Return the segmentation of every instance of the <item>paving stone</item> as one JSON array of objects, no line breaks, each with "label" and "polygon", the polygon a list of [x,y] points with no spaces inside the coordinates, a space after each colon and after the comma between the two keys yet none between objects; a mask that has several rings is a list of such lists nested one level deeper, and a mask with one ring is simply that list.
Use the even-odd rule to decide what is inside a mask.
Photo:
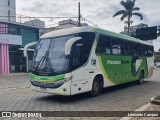
[{"label": "paving stone", "polygon": [[[9,110],[28,111],[81,111],[131,111],[135,110],[149,102],[149,98],[159,95],[160,91],[160,77],[159,72],[160,74],[160,69],[156,69],[152,78],[148,79],[141,85],[136,85],[134,84],[123,87],[123,88],[119,87],[109,88],[105,89],[103,93],[99,96],[91,98],[90,96],[89,98],[87,93],[73,96],[69,98],[67,97],[60,96],[44,93],[42,93],[34,91],[30,88],[25,88],[29,86],[29,78],[27,74],[21,74],[5,76],[4,75],[0,75],[0,111],[5,111],[3,110],[11,111]],[[21,89],[11,89],[5,90],[6,88],[10,88],[13,87],[17,88],[21,87]],[[96,118],[92,118],[86,117],[85,119],[87,120],[94,119],[96,120]],[[54,118],[54,119],[61,120],[61,117],[57,118]],[[98,118],[102,120],[106,118]],[[75,120],[77,120],[80,118],[75,118]],[[51,119],[53,118],[45,118],[47,119]],[[65,118],[69,120],[71,119],[69,118]],[[37,118],[40,119],[42,118]]]}]

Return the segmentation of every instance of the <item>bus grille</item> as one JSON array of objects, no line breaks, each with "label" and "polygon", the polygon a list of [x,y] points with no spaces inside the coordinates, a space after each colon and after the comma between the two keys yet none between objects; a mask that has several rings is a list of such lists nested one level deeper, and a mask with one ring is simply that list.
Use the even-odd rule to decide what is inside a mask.
[{"label": "bus grille", "polygon": [[45,82],[31,81],[30,81],[33,86],[41,87],[46,88],[57,88],[61,86],[62,85],[64,84],[62,83],[58,83],[54,82],[50,83]]}]

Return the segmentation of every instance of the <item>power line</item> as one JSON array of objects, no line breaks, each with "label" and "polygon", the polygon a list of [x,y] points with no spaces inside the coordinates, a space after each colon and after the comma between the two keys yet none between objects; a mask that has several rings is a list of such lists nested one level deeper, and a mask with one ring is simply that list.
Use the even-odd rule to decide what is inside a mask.
[{"label": "power line", "polygon": [[34,17],[22,16],[0,16],[1,17],[10,17],[23,18],[34,18],[32,19],[40,18],[38,19],[45,18],[55,19],[64,18],[79,18],[77,17],[68,17],[60,16],[54,17],[56,16],[50,17]]},{"label": "power line", "polygon": [[95,24],[88,20],[83,17],[81,18],[86,21],[95,26],[97,27],[99,26]]},{"label": "power line", "polygon": [[59,24],[60,23],[56,23],[49,25],[45,26],[45,28],[52,26]]},{"label": "power line", "polygon": [[[33,19],[61,19],[68,18],[66,19],[70,18],[68,19],[74,19],[79,17],[72,16],[68,17],[64,16],[60,16],[46,17],[41,17],[43,16],[36,17],[32,17],[19,14],[16,14],[19,16],[0,16],[0,18],[3,17],[8,17],[6,18],[11,17],[22,18],[26,18],[24,19],[29,18],[30,20]],[[92,22],[81,16],[81,19],[88,22],[89,23],[97,27],[99,26],[97,25]],[[59,23],[55,23],[47,26],[46,27],[52,26],[57,24]]]}]

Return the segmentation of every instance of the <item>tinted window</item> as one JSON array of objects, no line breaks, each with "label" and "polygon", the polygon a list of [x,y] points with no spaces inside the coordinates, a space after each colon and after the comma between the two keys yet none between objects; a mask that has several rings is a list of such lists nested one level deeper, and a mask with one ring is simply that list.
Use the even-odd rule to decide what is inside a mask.
[{"label": "tinted window", "polygon": [[154,50],[153,46],[150,46],[142,45],[142,52],[144,56],[151,57],[153,56]]},{"label": "tinted window", "polygon": [[147,56],[148,52],[147,47],[146,45],[141,45],[142,55],[143,56]]},{"label": "tinted window", "polygon": [[147,47],[148,51],[147,57],[148,55],[148,57],[152,57],[154,52],[154,48],[151,46],[149,46]]},{"label": "tinted window", "polygon": [[127,55],[133,55],[133,43],[126,41],[124,43],[124,54]]},{"label": "tinted window", "polygon": [[102,36],[102,34],[99,38],[96,50],[96,53],[105,54],[111,54],[111,38],[106,36]]},{"label": "tinted window", "polygon": [[134,43],[134,54],[135,56],[140,55],[141,55],[141,45],[137,43]]},{"label": "tinted window", "polygon": [[78,36],[82,37],[82,39],[74,43],[74,45],[72,47],[72,70],[77,68],[81,66],[86,63],[89,57],[90,53],[93,43],[93,42],[95,38],[95,33],[80,33]]},{"label": "tinted window", "polygon": [[84,59],[84,48],[83,50],[84,46],[83,44],[76,44],[73,52],[73,58],[72,65],[75,66],[79,66],[83,64],[84,60],[83,57]]},{"label": "tinted window", "polygon": [[87,61],[90,54],[91,49],[93,44],[93,42],[95,38],[95,33],[91,33],[87,32],[89,33],[80,33],[79,36],[82,37],[82,42],[79,42],[83,44],[84,54],[83,58],[84,60],[82,61],[86,62]]},{"label": "tinted window", "polygon": [[118,40],[120,39],[113,38],[112,41],[112,54],[123,54],[123,40]]}]

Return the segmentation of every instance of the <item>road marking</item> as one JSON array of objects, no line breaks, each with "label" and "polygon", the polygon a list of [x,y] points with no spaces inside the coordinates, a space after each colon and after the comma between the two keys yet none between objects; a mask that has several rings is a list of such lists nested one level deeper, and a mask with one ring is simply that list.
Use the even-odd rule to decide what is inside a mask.
[{"label": "road marking", "polygon": [[31,88],[29,87],[25,87],[21,88],[11,88],[1,89],[0,92],[2,91],[6,91],[19,89]]},{"label": "road marking", "polygon": [[[152,105],[150,104],[152,103],[149,103],[141,107],[134,111],[143,111]],[[129,120],[134,117],[124,117],[119,120]]]}]

